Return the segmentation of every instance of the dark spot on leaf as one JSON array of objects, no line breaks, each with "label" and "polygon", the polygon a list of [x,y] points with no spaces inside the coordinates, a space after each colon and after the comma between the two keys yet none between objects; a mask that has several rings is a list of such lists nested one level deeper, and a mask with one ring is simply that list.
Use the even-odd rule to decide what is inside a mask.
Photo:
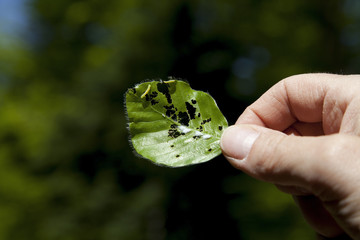
[{"label": "dark spot on leaf", "polygon": [[160,102],[154,99],[155,98],[158,96],[158,93],[154,91],[150,93],[145,96],[146,101],[151,101],[151,104],[154,105]]},{"label": "dark spot on leaf", "polygon": [[177,129],[170,129],[168,132],[168,137],[175,138],[179,137],[181,134]]},{"label": "dark spot on leaf", "polygon": [[193,136],[193,140],[194,138],[196,140],[202,138],[200,137],[202,136],[197,135]]},{"label": "dark spot on leaf", "polygon": [[168,110],[174,109],[174,104],[172,104],[168,106],[165,105],[164,108]]},{"label": "dark spot on leaf", "polygon": [[199,119],[201,117],[201,113],[199,111],[198,115]]},{"label": "dark spot on leaf", "polygon": [[176,109],[173,104],[172,104],[168,106],[164,106],[164,107],[166,110],[166,115],[167,117],[171,117],[175,122],[177,118],[177,117],[175,113],[176,113]]},{"label": "dark spot on leaf", "polygon": [[211,118],[204,120],[200,123],[203,125],[206,123],[211,121]]},{"label": "dark spot on leaf", "polygon": [[191,100],[192,104],[196,104],[198,102],[194,99]]},{"label": "dark spot on leaf", "polygon": [[170,124],[170,130],[168,132],[168,137],[175,138],[179,137],[181,134],[181,132],[177,129],[177,125],[176,124],[172,124],[171,126]]},{"label": "dark spot on leaf", "polygon": [[210,148],[207,150],[210,152],[213,150]]},{"label": "dark spot on leaf", "polygon": [[200,123],[203,125],[206,123],[211,122],[211,118],[209,118],[204,120]]},{"label": "dark spot on leaf", "polygon": [[189,126],[189,122],[190,120],[189,115],[185,112],[179,112],[178,116],[179,118],[179,122],[183,125]]},{"label": "dark spot on leaf", "polygon": [[157,86],[158,90],[162,93],[164,94],[168,94],[169,92],[168,85],[162,81],[158,83]]},{"label": "dark spot on leaf", "polygon": [[196,108],[191,105],[190,103],[186,102],[185,101],[187,111],[191,119],[195,119],[195,116]]},{"label": "dark spot on leaf", "polygon": [[223,128],[224,127],[220,126],[217,128],[221,131]]},{"label": "dark spot on leaf", "polygon": [[158,91],[165,95],[166,98],[168,103],[171,104],[172,102],[171,96],[169,92],[169,89],[167,84],[163,82],[161,82],[157,84]]},{"label": "dark spot on leaf", "polygon": [[176,155],[176,158],[180,157],[180,155]]},{"label": "dark spot on leaf", "polygon": [[203,126],[200,126],[195,129],[199,130],[201,133],[203,130]]},{"label": "dark spot on leaf", "polygon": [[177,121],[177,115],[175,113],[172,117],[171,115],[171,119],[175,121]]},{"label": "dark spot on leaf", "polygon": [[175,110],[168,109],[167,111],[166,109],[166,116],[170,117],[175,114]]},{"label": "dark spot on leaf", "polygon": [[175,146],[173,145],[169,146],[172,148]]}]

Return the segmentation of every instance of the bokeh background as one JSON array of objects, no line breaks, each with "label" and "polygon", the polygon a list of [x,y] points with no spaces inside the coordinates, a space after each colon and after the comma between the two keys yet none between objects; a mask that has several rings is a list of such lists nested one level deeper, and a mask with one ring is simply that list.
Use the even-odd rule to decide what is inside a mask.
[{"label": "bokeh background", "polygon": [[287,76],[306,72],[359,73],[360,61],[360,0],[332,0],[324,1],[302,0],[176,0],[167,1],[147,0],[90,0],[86,1],[58,0],[0,0],[0,239],[88,240],[97,239],[105,240],[222,239],[315,239],[315,235],[302,218],[291,197],[278,191],[272,185],[254,180],[231,167],[222,155],[205,164],[175,169],[158,167],[134,155],[129,145],[123,101],[125,90],[146,79],[165,79],[169,76],[187,79],[194,89],[208,91],[214,98],[231,125],[246,107],[272,85]]}]

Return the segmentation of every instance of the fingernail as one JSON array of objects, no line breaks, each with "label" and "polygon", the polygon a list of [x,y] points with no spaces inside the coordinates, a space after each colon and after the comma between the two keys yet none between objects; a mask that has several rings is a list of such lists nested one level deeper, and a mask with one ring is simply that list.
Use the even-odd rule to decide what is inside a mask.
[{"label": "fingernail", "polygon": [[223,152],[225,156],[235,159],[240,160],[246,159],[255,141],[259,137],[259,132],[247,127],[235,125],[226,129],[223,134],[221,140],[220,144]]}]

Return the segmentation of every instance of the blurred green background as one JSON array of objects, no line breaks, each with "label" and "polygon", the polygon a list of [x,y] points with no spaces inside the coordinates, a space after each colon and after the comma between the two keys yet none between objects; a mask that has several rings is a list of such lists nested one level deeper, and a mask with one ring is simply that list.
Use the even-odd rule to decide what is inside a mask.
[{"label": "blurred green background", "polygon": [[194,89],[207,91],[216,99],[221,110],[232,125],[245,107],[278,81],[290,75],[308,72],[357,73],[360,65],[360,2],[355,0],[337,1],[289,0],[175,0],[167,1],[145,0],[93,0],[83,1],[61,0],[0,0],[0,239],[102,240],[223,239],[315,239],[314,233],[307,225],[290,197],[278,191],[272,185],[254,180],[235,169],[221,156],[207,163],[189,167],[174,169],[158,167],[134,155],[128,141],[123,99],[126,89],[146,79],[165,79],[169,76],[187,79]]}]

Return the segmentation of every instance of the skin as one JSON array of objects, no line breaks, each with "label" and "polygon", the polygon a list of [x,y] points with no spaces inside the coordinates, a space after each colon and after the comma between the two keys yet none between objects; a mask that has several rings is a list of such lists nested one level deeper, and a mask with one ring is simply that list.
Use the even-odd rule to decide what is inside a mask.
[{"label": "skin", "polygon": [[275,184],[281,191],[292,194],[307,221],[322,238],[360,239],[360,75],[304,74],[289,77],[276,84],[245,110],[234,125],[225,130],[221,140],[222,153],[234,167],[257,179]]}]

